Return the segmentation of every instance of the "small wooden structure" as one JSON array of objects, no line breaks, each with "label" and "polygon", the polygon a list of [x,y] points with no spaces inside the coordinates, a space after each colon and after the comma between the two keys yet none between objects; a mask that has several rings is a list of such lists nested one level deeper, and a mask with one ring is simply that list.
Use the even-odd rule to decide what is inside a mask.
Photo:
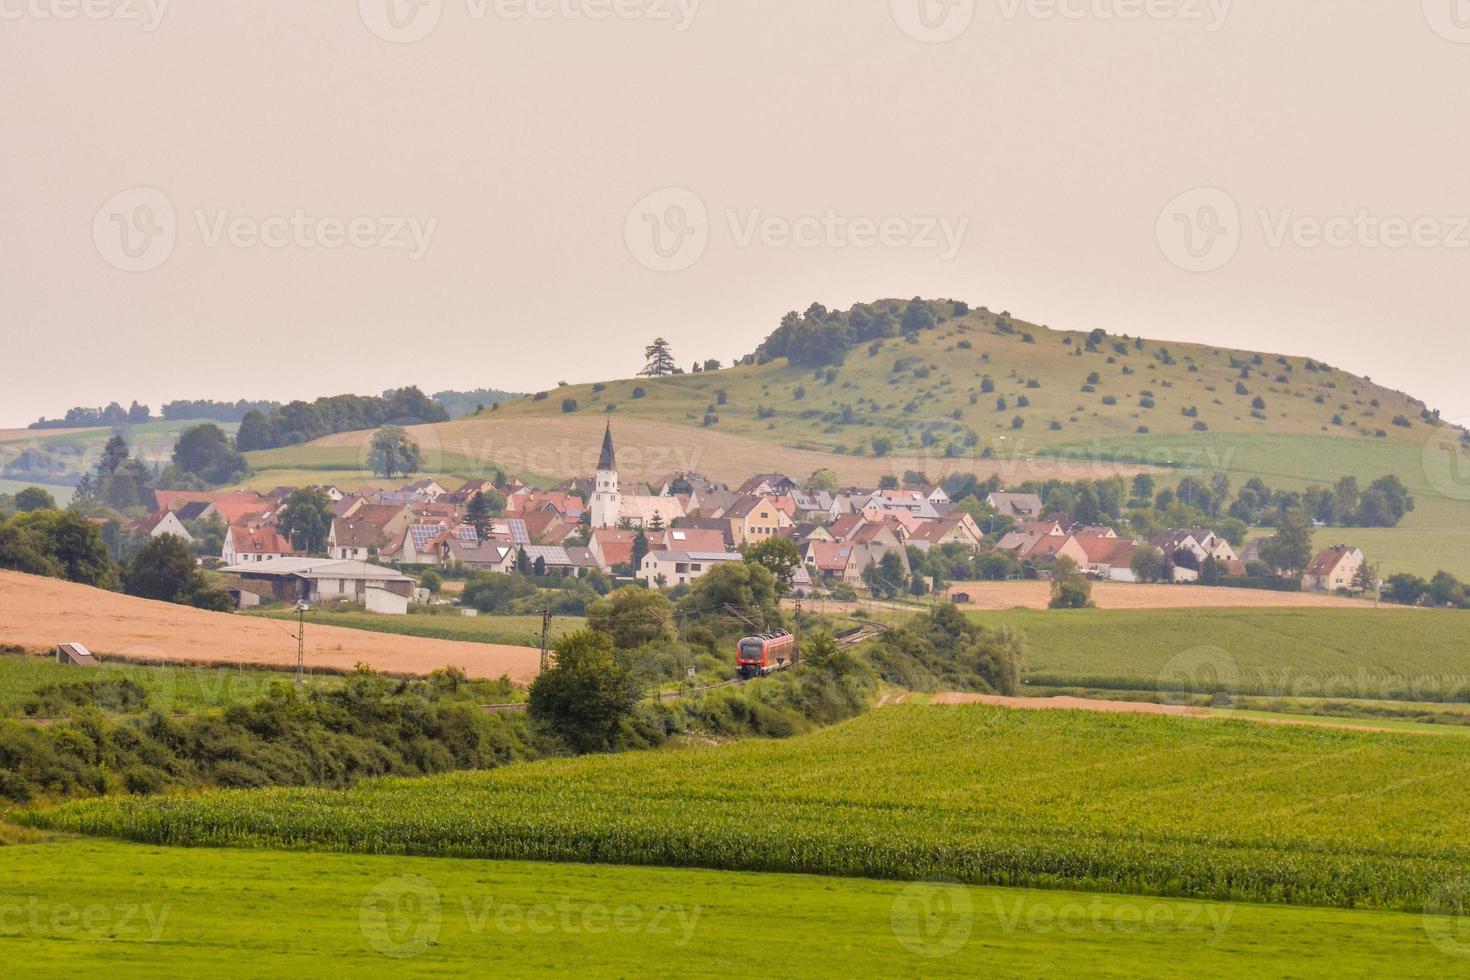
[{"label": "small wooden structure", "polygon": [[99,662],[87,648],[79,643],[62,643],[57,646],[56,657],[58,663],[73,666],[94,667],[99,666]]}]

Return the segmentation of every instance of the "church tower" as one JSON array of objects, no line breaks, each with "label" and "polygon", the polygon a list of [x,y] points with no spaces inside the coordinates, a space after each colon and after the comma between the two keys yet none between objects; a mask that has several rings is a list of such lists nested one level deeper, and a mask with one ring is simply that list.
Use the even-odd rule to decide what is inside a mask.
[{"label": "church tower", "polygon": [[590,523],[593,528],[608,528],[618,526],[621,510],[621,497],[615,455],[609,421],[604,437],[595,480],[595,487],[590,506]]}]

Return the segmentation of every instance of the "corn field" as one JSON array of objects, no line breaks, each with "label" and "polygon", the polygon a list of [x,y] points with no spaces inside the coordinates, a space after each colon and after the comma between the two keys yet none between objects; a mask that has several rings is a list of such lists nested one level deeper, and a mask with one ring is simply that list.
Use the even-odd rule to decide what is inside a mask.
[{"label": "corn field", "polygon": [[907,879],[948,878],[979,884],[1083,889],[1244,901],[1419,910],[1435,891],[1470,871],[1470,749],[1464,739],[1348,732],[1225,721],[1063,712],[1013,712],[991,707],[893,707],[799,739],[543,762],[413,780],[378,780],[347,791],[286,790],[215,792],[190,797],[97,799],[25,816],[39,826],[161,844],[322,849],[349,852],[659,865]]}]

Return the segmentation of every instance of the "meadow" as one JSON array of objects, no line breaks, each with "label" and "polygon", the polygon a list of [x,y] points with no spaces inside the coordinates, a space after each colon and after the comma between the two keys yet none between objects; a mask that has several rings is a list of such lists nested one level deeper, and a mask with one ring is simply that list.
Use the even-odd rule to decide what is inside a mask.
[{"label": "meadow", "polygon": [[379,854],[652,865],[1071,889],[1237,901],[1417,911],[1462,874],[1470,852],[1470,762],[1461,740],[1189,718],[910,705],[891,707],[798,739],[562,760],[414,780],[375,780],[344,792],[289,790],[212,792],[186,797],[96,799],[20,816],[38,827],[169,845],[267,847]]},{"label": "meadow", "polygon": [[1414,701],[1470,701],[1470,615],[1455,610],[1365,609],[1226,609],[1021,611],[968,613],[973,620],[987,626],[1009,625],[1023,632],[1027,643],[1025,683],[1031,687],[1072,687],[1134,692],[1226,693],[1307,698],[1325,697]]},{"label": "meadow", "polygon": [[1435,975],[1454,967],[1460,945],[1454,917],[1217,903],[1076,893],[692,870],[159,847],[69,839],[0,846],[0,939],[32,974],[182,975],[204,972],[211,976],[303,975],[324,969],[350,975],[441,976],[451,973],[496,974],[741,976],[844,975],[959,977],[1042,973],[1129,977],[1155,975],[1261,976]]}]

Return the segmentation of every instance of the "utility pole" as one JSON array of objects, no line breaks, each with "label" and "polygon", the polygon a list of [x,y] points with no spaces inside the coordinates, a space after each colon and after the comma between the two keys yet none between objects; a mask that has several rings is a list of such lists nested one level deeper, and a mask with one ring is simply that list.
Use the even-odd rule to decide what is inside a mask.
[{"label": "utility pole", "polygon": [[544,673],[549,669],[549,652],[550,630],[552,618],[549,603],[543,610],[540,655],[540,671]]},{"label": "utility pole", "polygon": [[304,684],[304,617],[308,605],[303,601],[298,601],[296,609],[298,616],[298,631],[297,635],[298,645],[298,658],[296,682],[296,688],[298,692],[302,691]]},{"label": "utility pole", "polygon": [[798,596],[795,601],[795,614],[793,622],[793,666],[797,666],[801,663],[800,656],[800,618],[802,614],[802,600]]}]

